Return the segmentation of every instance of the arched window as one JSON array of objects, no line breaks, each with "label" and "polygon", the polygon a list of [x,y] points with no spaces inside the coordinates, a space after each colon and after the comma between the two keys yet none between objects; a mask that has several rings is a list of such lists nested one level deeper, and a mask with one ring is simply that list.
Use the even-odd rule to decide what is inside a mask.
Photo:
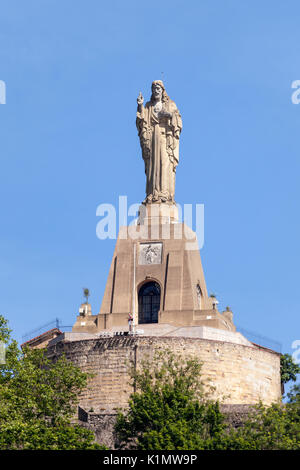
[{"label": "arched window", "polygon": [[160,287],[158,283],[152,281],[142,285],[139,291],[138,295],[139,317],[139,324],[154,323],[158,323],[158,314],[160,307]]}]

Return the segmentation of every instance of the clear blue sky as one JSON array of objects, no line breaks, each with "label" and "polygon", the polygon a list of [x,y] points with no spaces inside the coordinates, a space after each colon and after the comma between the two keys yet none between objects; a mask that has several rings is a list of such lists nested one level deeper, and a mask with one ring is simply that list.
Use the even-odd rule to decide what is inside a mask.
[{"label": "clear blue sky", "polygon": [[24,333],[58,316],[67,324],[73,324],[82,298],[82,287],[90,287],[93,314],[99,311],[115,242],[96,238],[96,207],[103,202],[117,204],[119,195],[127,195],[129,205],[144,199],[144,171],[135,124],[136,98],[140,90],[148,100],[152,80],[163,77],[169,94],[181,111],[183,122],[180,162],[177,175],[176,200],[180,203],[203,203],[205,207],[205,243],[201,253],[209,292],[217,293],[221,309],[230,304],[237,324],[282,343],[284,352],[292,352],[291,343],[300,338],[299,255],[300,226],[299,215],[299,161],[300,105],[291,104],[291,82],[300,78],[300,33],[297,1],[220,0],[144,2],[124,1],[9,0],[1,2],[0,21],[0,79],[6,82],[8,103],[0,106],[1,185],[0,190],[1,223],[0,240],[0,312],[8,318],[18,341]]}]

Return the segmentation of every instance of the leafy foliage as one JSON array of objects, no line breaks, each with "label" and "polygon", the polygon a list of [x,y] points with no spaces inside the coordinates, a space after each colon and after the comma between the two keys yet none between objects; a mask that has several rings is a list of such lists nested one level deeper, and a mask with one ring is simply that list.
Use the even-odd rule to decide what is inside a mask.
[{"label": "leafy foliage", "polygon": [[282,383],[286,383],[290,381],[291,380],[295,382],[297,380],[297,376],[300,372],[300,366],[296,363],[294,362],[293,357],[289,354],[283,354],[285,355],[281,355],[281,379]]},{"label": "leafy foliage", "polygon": [[73,416],[80,392],[84,389],[87,383],[87,374],[82,372],[62,355],[54,362],[49,359],[43,349],[27,349],[20,351],[15,341],[10,341],[7,322],[0,319],[0,337],[4,338],[7,344],[6,353],[6,363],[0,366],[0,449],[100,449],[98,445],[93,443],[94,437],[91,431],[70,424]]},{"label": "leafy foliage", "polygon": [[[157,352],[153,359],[144,360],[137,371],[132,365],[130,373],[135,392],[130,397],[128,410],[118,413],[116,430],[120,443],[120,448],[132,448],[144,450],[200,450],[205,449],[248,450],[300,450],[300,384],[294,385],[288,396],[288,403],[274,404],[268,407],[261,404],[255,406],[242,426],[237,429],[229,428],[217,402],[212,400],[205,392],[201,378],[201,363],[194,358],[187,359],[175,355],[169,351]],[[79,394],[86,386],[88,377],[63,356],[58,357],[54,362],[48,358],[45,351],[27,349],[21,352],[15,340],[11,340],[7,320],[0,315],[0,340],[6,344],[6,363],[0,366],[0,449],[105,449],[94,442],[94,436],[91,431],[71,424]],[[282,382],[296,379],[299,368],[288,354],[284,354],[281,361]]]},{"label": "leafy foliage", "polygon": [[9,421],[5,427],[1,426],[0,439],[0,449],[17,450],[89,450],[104,449],[106,448],[94,443],[94,436],[92,432],[84,428],[77,425],[61,424],[54,426],[50,426],[40,420],[31,420],[27,422],[20,420]]},{"label": "leafy foliage", "polygon": [[169,351],[155,354],[154,361],[144,360],[139,371],[131,367],[131,375],[136,392],[131,395],[129,403],[129,409],[127,413],[119,412],[116,427],[116,431],[121,443],[120,447],[126,447],[144,450],[188,450],[214,448],[217,441],[224,428],[223,416],[219,409],[219,404],[208,400],[205,395],[200,377],[201,364],[195,358],[187,359],[176,356]]},{"label": "leafy foliage", "polygon": [[86,299],[86,303],[88,303],[88,299],[90,295],[90,292],[88,288],[83,288],[83,294]]},{"label": "leafy foliage", "polygon": [[8,320],[3,317],[5,316],[0,315],[0,341],[7,343],[10,339],[10,335],[11,331],[8,326]]},{"label": "leafy foliage", "polygon": [[232,430],[223,440],[224,448],[234,450],[300,450],[300,388],[298,384],[289,394],[289,402],[286,404],[273,404],[268,407],[261,404],[255,406],[243,426],[236,430]]},{"label": "leafy foliage", "polygon": [[195,359],[186,360],[181,357],[176,357],[169,352],[156,354],[153,361],[143,361],[139,370],[131,369],[131,377],[136,391],[131,395],[128,410],[124,412],[120,411],[117,419],[116,430],[120,443],[120,448],[132,448],[144,450],[289,450],[300,449],[300,385],[295,385],[288,396],[289,402],[285,404],[277,403],[267,407],[260,403],[252,408],[243,425],[237,429],[225,424],[225,419],[220,410],[218,402],[210,400],[203,390],[203,385],[200,378],[201,364]]},{"label": "leafy foliage", "polygon": [[289,403],[296,403],[299,407],[300,405],[300,384],[295,384],[291,389],[291,391],[287,394],[288,400],[289,398]]}]

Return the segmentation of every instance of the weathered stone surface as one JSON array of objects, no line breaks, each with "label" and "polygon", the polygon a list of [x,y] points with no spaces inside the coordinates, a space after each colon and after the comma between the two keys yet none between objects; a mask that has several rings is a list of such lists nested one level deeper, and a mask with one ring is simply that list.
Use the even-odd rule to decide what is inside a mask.
[{"label": "weathered stone surface", "polygon": [[[116,421],[116,413],[105,414],[101,414],[93,412],[86,412],[79,407],[78,422],[81,426],[88,428],[94,432],[96,441],[100,444],[104,444],[110,449],[117,449],[119,443],[114,429]],[[249,414],[253,409],[253,405],[241,405],[237,404],[235,405],[221,405],[220,409],[224,416],[227,429],[234,428],[236,429],[242,426],[246,420]]]},{"label": "weathered stone surface", "polygon": [[224,405],[224,404],[220,406],[221,413],[222,412],[225,416],[225,423],[230,427],[237,428],[241,427],[246,420],[249,414],[249,413],[253,412],[254,408],[253,405],[237,405],[239,404],[233,405]]},{"label": "weathered stone surface", "polygon": [[95,435],[95,439],[98,443],[106,446],[110,449],[115,449],[118,442],[115,433],[114,428],[116,421],[116,413],[107,414],[103,414],[92,412],[87,412],[79,407],[78,414],[78,423],[82,426],[93,431]]},{"label": "weathered stone surface", "polygon": [[[160,285],[160,305],[158,315],[158,323],[168,323],[175,326],[207,326],[232,331],[236,331],[231,316],[221,314],[214,305],[214,300],[208,295],[196,234],[185,223],[159,223],[151,226],[149,231],[147,226],[138,226],[134,228],[141,237],[137,239],[132,237],[131,226],[125,227],[120,231],[108,276],[100,311],[99,315],[78,316],[72,332],[83,332],[94,333],[115,328],[123,329],[127,327],[129,315],[133,316],[134,325],[138,327],[139,322],[138,313],[138,300],[140,290],[145,283],[153,281]],[[149,247],[156,250],[156,255],[147,251]]]},{"label": "weathered stone surface", "polygon": [[146,103],[145,108],[143,105],[144,100],[141,94],[141,92],[137,100],[138,104],[136,122],[145,165],[146,181],[146,196],[145,203],[160,202],[174,202],[176,168],[179,161],[179,139],[182,127],[182,122],[180,114],[175,103],[168,96],[162,81],[157,80],[152,83],[152,93],[150,101]]},{"label": "weathered stone surface", "polygon": [[62,341],[48,347],[49,355],[54,357],[64,352],[68,358],[85,371],[95,373],[94,377],[90,380],[89,385],[80,398],[80,406],[86,410],[93,408],[96,413],[114,413],[118,407],[126,407],[132,388],[129,383],[128,366],[131,360],[138,366],[141,360],[148,355],[152,357],[156,349],[169,349],[184,356],[194,356],[203,362],[202,373],[204,382],[216,387],[212,397],[220,399],[225,404],[255,404],[260,400],[268,405],[281,399],[280,374],[280,355],[264,348],[249,346],[227,342],[196,338],[172,337],[140,337],[132,336],[120,337],[116,336],[108,338],[88,339],[80,341]]}]

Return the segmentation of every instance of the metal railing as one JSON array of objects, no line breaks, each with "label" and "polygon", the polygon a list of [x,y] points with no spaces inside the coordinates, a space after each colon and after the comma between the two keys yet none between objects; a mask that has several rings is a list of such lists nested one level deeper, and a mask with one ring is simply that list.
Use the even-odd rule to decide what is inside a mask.
[{"label": "metal railing", "polygon": [[45,324],[22,335],[22,343],[24,343],[29,340],[34,338],[54,328],[56,328],[62,331],[63,332],[72,330],[72,326],[68,325],[64,325],[59,318],[57,318]]},{"label": "metal railing", "polygon": [[[279,342],[270,338],[261,335],[255,332],[246,329],[236,324],[236,330],[244,336],[251,342],[261,346],[275,351],[281,354],[282,350],[282,344]],[[22,337],[22,343],[23,343],[40,335],[45,332],[54,328],[57,328],[63,332],[67,331],[71,331],[72,326],[68,325],[64,325],[59,318],[55,318],[55,319],[41,326],[26,333]]]},{"label": "metal railing", "polygon": [[280,353],[282,352],[282,344],[279,342],[275,340],[261,335],[255,332],[251,331],[248,330],[238,325],[236,325],[236,331],[241,333],[244,336],[251,342],[264,347]]}]

